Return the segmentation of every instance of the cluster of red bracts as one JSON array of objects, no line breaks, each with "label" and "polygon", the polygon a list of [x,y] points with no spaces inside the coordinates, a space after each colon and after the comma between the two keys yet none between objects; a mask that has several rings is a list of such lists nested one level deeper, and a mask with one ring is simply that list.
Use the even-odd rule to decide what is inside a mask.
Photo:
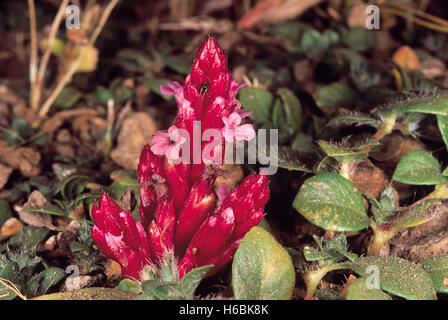
[{"label": "cluster of red bracts", "polygon": [[[239,187],[235,188],[227,195],[220,190],[218,203],[213,189],[218,170],[216,165],[203,162],[196,164],[172,161],[169,156],[179,157],[180,136],[173,142],[165,132],[160,131],[153,138],[151,148],[147,145],[142,149],[138,169],[138,174],[140,197],[140,222],[136,222],[130,213],[122,210],[107,194],[103,193],[98,204],[93,205],[92,214],[95,225],[92,229],[92,236],[99,249],[107,256],[120,264],[123,276],[140,281],[140,274],[145,265],[158,265],[166,252],[172,252],[179,260],[178,265],[179,279],[193,268],[212,264],[215,270],[231,260],[241,240],[249,230],[260,222],[264,215],[264,207],[269,198],[268,177],[264,175],[252,175],[246,178]],[[194,121],[201,121],[201,132],[210,128],[220,130],[227,142],[251,139],[256,135],[251,124],[241,124],[241,120],[251,114],[246,110],[241,110],[241,105],[235,97],[237,91],[241,86],[231,79],[231,75],[227,67],[227,57],[214,39],[208,38],[199,49],[190,74],[183,85],[173,81],[161,87],[163,93],[175,96],[178,106],[178,113],[174,125],[167,131],[174,132],[178,129],[186,129],[192,136]]]},{"label": "cluster of red bracts", "polygon": [[138,171],[140,187],[140,214],[141,222],[136,222],[130,213],[122,210],[107,194],[103,193],[98,205],[94,204],[92,214],[95,225],[92,230],[92,236],[99,249],[107,256],[120,264],[124,276],[139,281],[142,269],[147,265],[160,263],[165,252],[173,251],[179,259],[178,268],[180,279],[193,268],[212,264],[217,269],[231,260],[241,240],[249,230],[260,222],[264,215],[264,207],[269,198],[268,177],[264,175],[252,175],[247,177],[239,187],[235,188],[216,206],[216,197],[213,191],[215,176],[204,176],[196,181],[189,181],[188,165],[184,165],[182,172],[178,172],[175,165],[165,158],[160,158],[152,153],[149,146],[145,146],[141,155]]}]

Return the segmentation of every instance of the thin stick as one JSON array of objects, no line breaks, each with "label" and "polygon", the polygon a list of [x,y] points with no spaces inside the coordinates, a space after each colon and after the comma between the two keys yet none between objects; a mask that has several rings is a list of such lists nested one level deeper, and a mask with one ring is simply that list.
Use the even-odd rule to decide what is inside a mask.
[{"label": "thin stick", "polygon": [[42,94],[42,90],[44,78],[51,52],[52,47],[58,30],[61,22],[64,16],[65,11],[68,4],[70,0],[63,0],[61,5],[52,24],[50,32],[48,38],[47,46],[44,53],[39,67],[37,79],[35,104],[34,109],[37,109]]},{"label": "thin stick", "polygon": [[37,64],[37,41],[36,20],[34,0],[28,0],[30,23],[31,48],[30,63],[30,81],[31,89],[30,94],[31,102],[31,106],[35,111],[37,107],[35,102],[36,88]]},{"label": "thin stick", "polygon": [[415,23],[430,29],[439,31],[441,32],[448,33],[448,26],[440,25],[429,22],[416,17],[411,14],[408,13],[400,10],[390,8],[386,8],[384,6],[381,10],[385,13],[394,14],[410,20]]},{"label": "thin stick", "polygon": [[384,5],[396,7],[396,8],[401,9],[405,11],[413,13],[422,17],[428,20],[438,23],[442,25],[448,26],[448,21],[436,16],[427,13],[423,11],[403,4],[393,2],[389,2],[384,4]]},{"label": "thin stick", "polygon": [[[58,84],[47,99],[43,104],[39,112],[39,117],[40,119],[44,118],[49,111],[52,105],[64,87],[71,81],[72,77],[77,70],[82,61],[87,50],[81,50],[81,51],[78,57],[72,64],[67,72],[62,78]],[[101,32],[111,12],[118,2],[120,0],[111,0],[106,7],[101,17],[86,46],[86,48],[93,46],[97,38]]]}]

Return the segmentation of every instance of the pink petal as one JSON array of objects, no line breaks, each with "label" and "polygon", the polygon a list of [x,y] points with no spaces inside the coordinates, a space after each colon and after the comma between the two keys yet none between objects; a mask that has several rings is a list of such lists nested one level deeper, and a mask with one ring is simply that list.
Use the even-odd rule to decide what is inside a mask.
[{"label": "pink petal", "polygon": [[222,183],[220,187],[216,190],[216,194],[219,200],[217,206],[220,207],[222,203],[222,202],[227,195],[227,187],[226,183]]},{"label": "pink petal", "polygon": [[237,127],[234,131],[234,135],[236,140],[244,140],[248,141],[253,139],[254,138],[256,134],[251,124],[244,124],[244,125]]},{"label": "pink petal", "polygon": [[177,81],[167,82],[166,86],[161,85],[160,88],[162,94],[169,95],[175,95],[178,91],[179,90],[183,88],[181,84]]}]

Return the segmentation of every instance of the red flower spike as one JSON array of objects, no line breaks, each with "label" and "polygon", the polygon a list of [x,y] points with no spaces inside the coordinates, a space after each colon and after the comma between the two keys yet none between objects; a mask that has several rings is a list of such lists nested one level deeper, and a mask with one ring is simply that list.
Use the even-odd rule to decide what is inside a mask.
[{"label": "red flower spike", "polygon": [[229,208],[221,213],[211,217],[205,221],[203,223],[193,237],[188,247],[187,252],[190,251],[194,254],[196,262],[194,267],[201,266],[215,257],[221,252],[225,245],[231,237],[234,227],[234,217],[232,209]]},{"label": "red flower spike", "polygon": [[140,241],[140,246],[138,251],[143,260],[143,258],[146,258],[150,263],[149,249],[148,242],[148,238],[145,230],[142,224],[138,222],[136,222],[136,226],[137,228]]},{"label": "red flower spike", "polygon": [[158,226],[154,220],[153,220],[149,227],[147,231],[148,236],[148,240],[149,250],[151,256],[154,260],[158,262],[162,260],[164,252],[172,249],[172,244],[168,240],[162,229]]},{"label": "red flower spike", "polygon": [[135,253],[131,253],[127,260],[127,264],[122,266],[121,265],[122,273],[122,274],[128,277],[129,278],[139,281],[140,279],[140,274],[146,264],[144,260],[142,260],[140,256],[139,256]]},{"label": "red flower spike", "polygon": [[175,222],[175,213],[173,201],[171,201],[167,198],[165,198],[159,202],[156,213],[156,222],[158,226],[159,226],[163,233],[163,241],[167,247],[172,247],[173,245],[174,232]]},{"label": "red flower spike", "polygon": [[[144,265],[152,262],[148,253],[147,238],[142,225],[134,220],[130,212],[121,211],[118,205],[107,194],[103,192],[99,201],[99,207],[95,202],[92,209],[92,215],[96,224],[92,228],[92,237],[99,249],[107,256],[112,259],[117,261],[121,266],[123,275],[129,277],[133,277],[140,272]],[[141,266],[139,270],[136,266]]]},{"label": "red flower spike", "polygon": [[191,102],[191,106],[195,112],[197,121],[202,119],[204,113],[208,111],[209,107],[213,104],[215,98],[219,96],[227,98],[231,82],[231,76],[227,68],[227,57],[217,43],[213,38],[208,38],[202,45],[198,52],[192,67],[190,75],[186,80],[184,87],[184,95],[187,100]]},{"label": "red flower spike", "polygon": [[176,224],[175,244],[176,254],[181,255],[184,253],[193,235],[206,218],[212,213],[215,206],[216,197],[213,193],[214,178],[209,180],[200,180],[197,184],[192,187],[190,192],[185,201],[184,207],[182,211],[179,215]]},{"label": "red flower spike", "polygon": [[105,232],[109,232],[115,235],[121,235],[121,229],[118,223],[119,213],[121,210],[117,204],[103,191],[99,200],[99,207],[95,202],[92,208],[92,218],[99,228],[105,231]]},{"label": "red flower spike", "polygon": [[197,251],[192,252],[194,251],[189,249],[183,257],[179,262],[177,267],[179,275],[179,279],[181,280],[186,274],[194,268],[196,261],[195,255],[193,254]]},{"label": "red flower spike", "polygon": [[219,255],[208,262],[204,264],[207,265],[211,264],[215,266],[211,271],[209,275],[210,275],[218,271],[218,270],[232,259],[242,239],[243,238],[241,238],[230,243]]},{"label": "red flower spike", "polygon": [[157,174],[163,177],[163,172],[162,159],[157,156],[151,151],[150,147],[147,143],[143,148],[139,159],[138,170],[138,175],[139,183],[150,181],[153,174]]},{"label": "red flower spike", "polygon": [[96,225],[94,225],[91,230],[92,230],[92,238],[97,246],[101,252],[109,258],[115,260],[119,260],[120,256],[116,250],[114,250],[114,247],[110,246],[106,240],[105,233]]},{"label": "red flower spike", "polygon": [[245,221],[242,222],[236,225],[232,238],[235,239],[242,239],[249,230],[260,223],[264,216],[264,209],[262,208],[247,216]]},{"label": "red flower spike", "polygon": [[145,145],[141,153],[138,166],[138,178],[140,186],[139,190],[140,196],[140,201],[141,205],[139,209],[140,217],[144,227],[146,228],[154,217],[154,213],[156,208],[157,192],[164,193],[159,191],[163,188],[164,181],[163,174],[163,164],[162,159],[155,155],[153,153],[150,149],[149,145]]},{"label": "red flower spike", "polygon": [[125,211],[121,211],[119,214],[119,222],[121,227],[123,231],[122,232],[124,238],[124,242],[132,249],[135,250],[139,250],[140,246],[140,236],[137,229],[136,222],[133,217],[131,213]]},{"label": "red flower spike", "polygon": [[166,158],[164,160],[164,169],[167,181],[170,191],[172,197],[174,201],[174,206],[177,213],[181,211],[186,197],[189,191],[188,178],[189,177],[185,176],[186,173],[182,164],[176,165]]},{"label": "red flower spike", "polygon": [[[92,229],[92,237],[100,250],[107,256],[120,264],[124,277],[138,280],[142,269],[153,262],[160,262],[167,251],[173,251],[179,260],[178,267],[180,279],[193,268],[211,264],[215,266],[209,274],[214,273],[231,259],[244,235],[263,218],[265,205],[269,197],[268,178],[264,175],[251,175],[227,195],[221,191],[218,207],[213,190],[216,170],[203,161],[199,164],[173,163],[166,158],[163,142],[159,139],[155,154],[148,145],[143,148],[138,167],[138,175],[140,194],[140,204],[139,211],[142,223],[136,222],[129,212],[121,211],[119,207],[107,194],[103,193],[98,203],[93,204],[92,215],[95,225]],[[251,113],[241,109],[241,105],[235,96],[241,85],[232,80],[227,65],[227,57],[214,39],[208,38],[202,45],[197,54],[190,73],[187,77],[183,86],[175,81],[161,87],[163,94],[174,95],[179,108],[174,128],[186,129],[192,138],[194,121],[201,121],[201,133],[210,128],[218,130],[223,134],[226,141],[250,139],[253,129],[251,125],[241,124],[241,120]],[[218,148],[213,151],[218,152],[224,157],[224,148]],[[200,146],[202,152],[209,142],[202,142]],[[163,131],[159,136],[166,137]],[[190,141],[191,148],[194,141]]]},{"label": "red flower spike", "polygon": [[230,206],[234,211],[236,223],[237,224],[244,222],[251,213],[259,209],[264,207],[269,198],[268,177],[262,174],[258,175],[253,174],[253,175],[247,177],[241,184],[241,185],[231,191],[223,201],[221,210],[224,210]]}]

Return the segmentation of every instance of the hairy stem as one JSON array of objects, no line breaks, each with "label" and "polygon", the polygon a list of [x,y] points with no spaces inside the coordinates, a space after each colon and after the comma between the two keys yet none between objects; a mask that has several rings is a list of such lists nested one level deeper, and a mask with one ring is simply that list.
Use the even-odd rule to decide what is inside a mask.
[{"label": "hairy stem", "polygon": [[346,266],[343,264],[330,264],[332,265],[327,265],[317,270],[313,271],[309,271],[304,274],[303,278],[305,282],[306,286],[306,291],[305,300],[307,300],[311,299],[314,295],[319,284],[323,277],[329,272],[335,270],[346,269]]},{"label": "hairy stem", "polygon": [[371,255],[380,255],[382,247],[394,236],[398,230],[396,229],[385,230],[385,231],[380,229],[374,221],[371,222],[371,227],[374,232],[374,237],[372,243],[369,245],[368,250],[368,254]]}]

